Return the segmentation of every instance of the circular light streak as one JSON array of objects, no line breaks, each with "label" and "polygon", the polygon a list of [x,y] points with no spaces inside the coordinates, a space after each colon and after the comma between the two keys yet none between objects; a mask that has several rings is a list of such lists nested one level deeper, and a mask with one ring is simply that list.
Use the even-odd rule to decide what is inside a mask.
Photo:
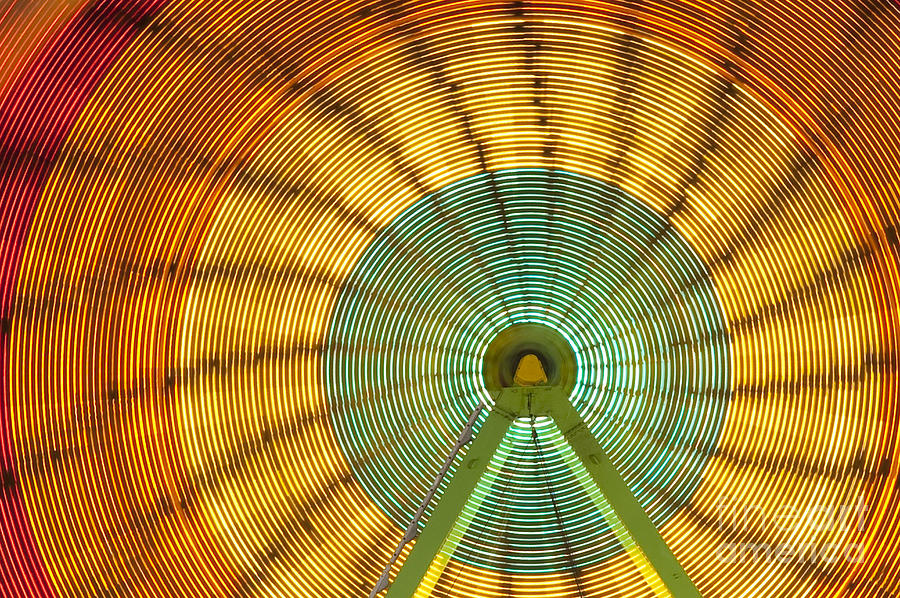
[{"label": "circular light streak", "polygon": [[[14,2],[0,12],[0,359],[0,586],[14,596],[366,596],[400,538],[410,496],[391,504],[385,489],[416,488],[429,475],[382,476],[352,462],[353,442],[371,442],[335,409],[334,393],[418,362],[371,362],[360,376],[344,379],[354,352],[338,353],[332,333],[361,312],[337,316],[361,288],[350,284],[392,231],[447,190],[480,189],[491,176],[508,182],[553,174],[626,204],[691,250],[676,265],[704,272],[717,299],[705,313],[722,318],[721,353],[708,353],[699,333],[677,355],[693,363],[727,361],[714,375],[731,398],[722,422],[686,420],[711,443],[704,465],[666,482],[639,459],[641,440],[623,433],[614,448],[645,496],[668,544],[706,597],[745,595],[866,597],[900,593],[897,341],[900,124],[900,12],[894,2],[645,2],[470,0],[447,2],[51,2]],[[438,596],[647,596],[642,576],[585,516],[573,479],[541,475],[527,446],[515,435],[505,444],[493,477],[559,487],[575,541],[600,550],[559,566],[559,546],[542,532],[537,566],[501,562],[512,545],[496,536],[504,512],[470,513],[476,536],[428,578]],[[430,468],[471,404],[434,382],[426,396],[443,425],[403,439]],[[454,390],[479,393],[476,354],[503,325],[496,313],[480,329],[451,329],[422,356],[440,356],[441,346],[468,350]],[[577,273],[551,287],[534,276],[544,304],[518,297],[514,314],[536,313],[576,345],[587,342],[569,320],[546,310],[589,273]],[[864,509],[861,519],[839,527],[795,517],[842,507]],[[733,546],[803,549],[805,558],[734,559]],[[627,367],[603,370],[620,386],[670,370],[622,361]],[[519,260],[502,244],[482,248],[504,266],[496,275],[517,288]],[[496,213],[479,225],[473,213],[467,224],[473,237],[497,231]],[[599,397],[577,403],[602,434]],[[560,449],[560,438],[541,427],[548,457]],[[451,257],[453,245],[420,258],[422,264]],[[656,272],[659,281],[687,278],[678,268]],[[452,221],[432,212],[424,221],[440,230]],[[583,223],[577,233],[573,246],[599,232]],[[402,313],[385,310],[366,335]],[[603,339],[600,314],[584,324]],[[715,321],[696,320],[695,330],[719,330]],[[701,399],[692,413],[720,413]],[[413,402],[397,402],[401,422]],[[642,333],[637,343],[665,342]],[[451,273],[466,274],[469,259]]]}]

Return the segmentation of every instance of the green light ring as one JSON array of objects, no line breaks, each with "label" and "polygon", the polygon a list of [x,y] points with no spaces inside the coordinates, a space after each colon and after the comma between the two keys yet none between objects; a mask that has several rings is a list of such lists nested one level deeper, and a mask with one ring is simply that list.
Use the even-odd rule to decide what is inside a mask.
[{"label": "green light ring", "polygon": [[[572,400],[615,459],[658,525],[664,523],[696,488],[707,454],[715,445],[729,393],[728,345],[714,287],[692,249],[658,216],[617,189],[576,174],[521,169],[471,177],[422,200],[403,212],[369,247],[352,272],[334,310],[323,367],[337,435],[357,477],[375,501],[401,526],[405,525],[478,398],[488,398],[480,378],[480,359],[495,334],[512,322],[540,322],[560,330],[577,354],[578,378]],[[572,558],[563,555],[555,534],[520,534],[500,555],[478,550],[477,544],[501,546],[500,531],[489,514],[506,505],[505,525],[547,531],[555,524],[546,496],[524,481],[536,472],[526,467],[524,476],[504,474],[506,480],[522,484],[523,496],[493,496],[491,479],[501,488],[497,472],[483,480],[484,501],[455,557],[485,567],[524,571],[548,571],[596,563],[619,550],[596,509],[592,509],[558,452],[545,447],[547,475],[552,477],[574,547]],[[713,372],[706,383],[716,392],[691,408],[672,405],[671,395],[690,395],[689,379],[674,375],[674,367]],[[520,421],[510,429],[509,442],[516,447],[518,462],[536,464],[537,454],[530,446],[530,425]],[[673,339],[693,340],[710,349],[685,359],[663,348]],[[619,431],[616,420],[661,437],[653,441]],[[501,194],[512,239],[506,237],[491,185]],[[539,420],[537,426],[542,444],[558,433],[549,421]],[[630,265],[637,267],[628,285],[614,292]],[[691,280],[697,283],[668,306],[664,304]],[[704,389],[705,374],[693,374],[698,390]],[[350,410],[340,396],[353,397]],[[608,364],[602,372],[588,364]]]}]

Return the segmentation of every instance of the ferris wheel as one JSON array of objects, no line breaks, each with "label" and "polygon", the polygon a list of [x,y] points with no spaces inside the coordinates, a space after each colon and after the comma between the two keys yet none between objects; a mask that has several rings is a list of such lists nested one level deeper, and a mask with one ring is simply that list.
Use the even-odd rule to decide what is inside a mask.
[{"label": "ferris wheel", "polygon": [[397,598],[886,597],[900,594],[898,335],[900,184],[900,9],[894,1],[468,0],[309,0],[14,2],[0,9],[0,348],[0,555],[0,596]]}]

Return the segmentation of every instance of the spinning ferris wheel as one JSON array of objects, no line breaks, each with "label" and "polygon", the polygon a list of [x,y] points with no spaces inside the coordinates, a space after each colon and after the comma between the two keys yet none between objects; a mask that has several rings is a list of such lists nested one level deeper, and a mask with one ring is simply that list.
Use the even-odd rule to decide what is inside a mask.
[{"label": "spinning ferris wheel", "polygon": [[893,1],[753,2],[466,0],[452,1],[14,2],[0,10],[0,269],[0,474],[0,596],[142,596],[366,598],[746,596],[878,598],[900,594],[897,368],[900,194],[900,10]]}]

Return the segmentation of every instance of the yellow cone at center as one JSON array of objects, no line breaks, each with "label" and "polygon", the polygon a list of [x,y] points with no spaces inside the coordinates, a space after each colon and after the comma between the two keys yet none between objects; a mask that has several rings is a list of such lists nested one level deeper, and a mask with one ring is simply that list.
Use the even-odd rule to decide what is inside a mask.
[{"label": "yellow cone at center", "polygon": [[514,383],[520,386],[533,386],[547,383],[548,379],[544,370],[543,365],[539,358],[533,354],[527,354],[521,358],[517,366],[514,378]]}]

